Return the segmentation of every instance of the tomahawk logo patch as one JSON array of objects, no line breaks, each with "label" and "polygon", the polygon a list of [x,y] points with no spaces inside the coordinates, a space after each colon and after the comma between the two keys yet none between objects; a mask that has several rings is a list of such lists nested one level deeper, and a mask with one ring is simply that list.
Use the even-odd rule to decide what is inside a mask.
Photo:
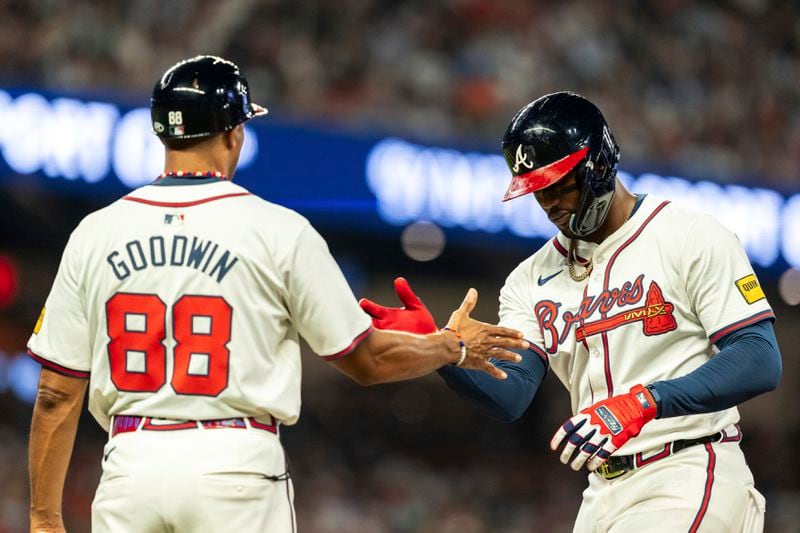
[{"label": "tomahawk logo patch", "polygon": [[[677,323],[673,313],[675,307],[672,303],[665,301],[662,290],[657,283],[653,280],[647,292],[645,305],[623,311],[615,315],[585,323],[576,329],[576,337],[578,341],[582,341],[587,337],[603,333],[627,324],[641,322],[644,335],[649,336],[659,335],[677,329]],[[636,303],[632,298],[628,303]]]}]

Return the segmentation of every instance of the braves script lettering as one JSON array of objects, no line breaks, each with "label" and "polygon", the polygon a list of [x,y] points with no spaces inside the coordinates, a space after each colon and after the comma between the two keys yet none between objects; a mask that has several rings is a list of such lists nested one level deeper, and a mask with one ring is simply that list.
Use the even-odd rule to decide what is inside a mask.
[{"label": "braves script lettering", "polygon": [[[599,311],[604,316],[616,307],[620,307],[638,304],[644,295],[643,280],[644,275],[640,274],[633,282],[626,281],[618,288],[606,289],[596,296],[587,295],[583,299],[577,312],[566,311],[560,316],[564,324],[560,327],[555,323],[559,315],[559,309],[562,304],[548,300],[539,301],[533,310],[536,316],[545,341],[545,348],[548,353],[556,353],[558,345],[564,343],[574,324],[581,324]],[[636,309],[633,313],[641,312]]]}]

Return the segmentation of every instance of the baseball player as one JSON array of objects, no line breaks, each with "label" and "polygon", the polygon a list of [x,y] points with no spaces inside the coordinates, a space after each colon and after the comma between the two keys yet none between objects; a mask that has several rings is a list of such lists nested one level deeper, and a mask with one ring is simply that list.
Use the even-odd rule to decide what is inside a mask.
[{"label": "baseball player", "polygon": [[[781,359],[772,327],[773,313],[738,239],[712,218],[649,196],[631,194],[615,177],[620,152],[603,115],[592,103],[577,94],[562,92],[544,96],[521,109],[512,120],[503,139],[503,152],[513,176],[504,201],[531,193],[560,232],[510,273],[500,294],[499,324],[521,330],[530,343],[520,363],[498,362],[510,379],[494,383],[469,370],[443,367],[439,373],[455,391],[501,419],[514,420],[526,410],[549,367],[569,391],[574,415],[557,430],[550,444],[563,463],[592,471],[574,527],[575,532],[679,531],[748,532],[763,530],[764,499],[759,493],[738,444],[742,437],[736,405],[777,386],[781,373]],[[428,312],[405,286],[406,308],[385,308],[369,301],[361,301],[378,327],[420,332],[436,330]]]},{"label": "baseball player", "polygon": [[299,214],[263,200],[231,182],[244,139],[243,122],[268,112],[250,101],[247,82],[235,64],[218,57],[200,56],[177,63],[155,85],[152,100],[153,129],[166,147],[166,171],[153,182],[85,218],[69,237],[54,284],[28,344],[31,356],[43,365],[30,436],[31,530],[62,532],[61,495],[87,382],[89,411],[110,436],[102,460],[103,473],[92,507],[93,532],[152,531],[294,531],[293,491],[278,433],[279,424],[295,424],[300,411],[300,335],[325,360],[362,385],[417,377],[450,363],[481,370],[501,379],[505,374],[487,358],[518,360],[520,355],[505,350],[528,346],[519,332],[469,319],[478,294],[471,289],[446,330],[425,336],[373,330],[369,317],[361,310],[321,236]]}]

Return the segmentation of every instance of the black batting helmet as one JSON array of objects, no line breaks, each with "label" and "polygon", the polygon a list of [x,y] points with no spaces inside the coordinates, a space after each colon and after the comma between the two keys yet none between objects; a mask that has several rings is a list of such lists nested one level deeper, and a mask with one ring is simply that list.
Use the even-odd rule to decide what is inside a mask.
[{"label": "black batting helmet", "polygon": [[200,138],[231,130],[237,125],[256,116],[267,114],[267,109],[251,102],[248,83],[236,64],[216,56],[202,55],[181,61],[168,69],[154,87],[151,102],[151,115],[154,133],[164,139],[181,139]]},{"label": "black batting helmet", "polygon": [[522,108],[510,122],[503,139],[502,146],[505,158],[513,176],[510,186],[504,196],[504,201],[549,187],[574,171],[581,188],[581,197],[578,209],[571,217],[569,228],[578,237],[586,236],[600,227],[607,216],[615,190],[617,164],[619,160],[619,149],[600,110],[584,97],[570,92],[558,92],[541,97]]}]

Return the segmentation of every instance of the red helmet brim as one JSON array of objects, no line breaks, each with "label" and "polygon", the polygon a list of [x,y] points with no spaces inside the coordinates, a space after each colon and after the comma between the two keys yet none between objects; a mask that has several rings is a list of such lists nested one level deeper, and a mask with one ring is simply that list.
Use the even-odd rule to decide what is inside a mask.
[{"label": "red helmet brim", "polygon": [[514,176],[502,200],[505,201],[543,189],[556,183],[562,179],[574,169],[588,154],[589,147],[587,146],[552,163],[526,173]]}]

